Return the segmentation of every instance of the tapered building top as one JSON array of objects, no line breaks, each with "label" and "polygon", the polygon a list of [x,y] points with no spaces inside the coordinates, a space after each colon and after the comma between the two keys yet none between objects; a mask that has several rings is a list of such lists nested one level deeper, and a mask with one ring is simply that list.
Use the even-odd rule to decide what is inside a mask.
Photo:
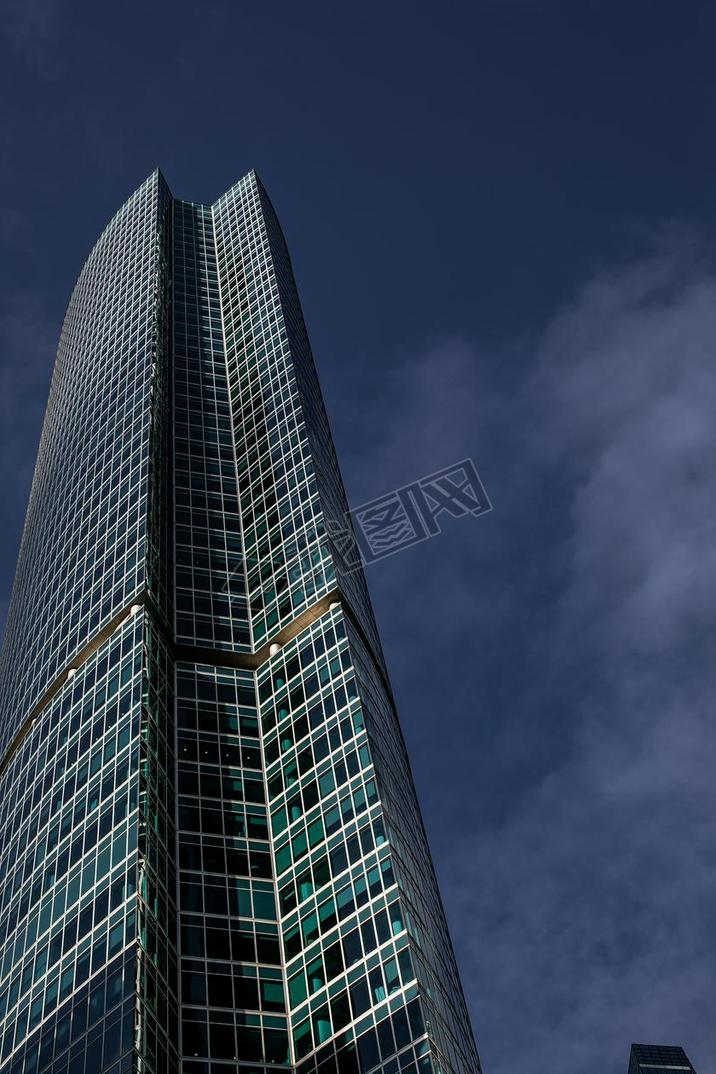
[{"label": "tapered building top", "polygon": [[156,170],[115,214],[90,254],[73,291],[61,333],[0,663],[0,1073],[216,1074],[286,1069],[308,1074],[387,1072],[475,1074],[480,1068],[363,573],[347,567],[335,534],[345,535],[346,500],[284,239],[265,190],[252,171],[211,206],[176,200]]}]

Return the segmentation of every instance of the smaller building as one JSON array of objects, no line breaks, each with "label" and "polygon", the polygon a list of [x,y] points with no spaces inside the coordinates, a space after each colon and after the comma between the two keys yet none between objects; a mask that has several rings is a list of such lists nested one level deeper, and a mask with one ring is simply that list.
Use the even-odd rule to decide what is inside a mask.
[{"label": "smaller building", "polygon": [[678,1046],[654,1045],[638,1044],[634,1043],[631,1048],[630,1061],[628,1074],[659,1074],[659,1072],[687,1072],[687,1074],[696,1074],[694,1068],[682,1047]]}]

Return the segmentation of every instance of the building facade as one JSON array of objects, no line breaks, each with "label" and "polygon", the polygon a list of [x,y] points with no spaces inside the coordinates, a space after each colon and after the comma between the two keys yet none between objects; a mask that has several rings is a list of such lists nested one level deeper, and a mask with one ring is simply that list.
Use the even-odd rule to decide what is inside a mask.
[{"label": "building facade", "polygon": [[0,1074],[116,1074],[134,1070],[152,1074],[259,1074],[280,1068],[303,1074],[476,1074],[480,1068],[363,574],[342,570],[331,524],[345,519],[346,501],[284,239],[264,188],[252,172],[210,207],[174,199],[158,170],[124,204],[97,241],[75,286],[62,329],[0,661]]},{"label": "building facade", "polygon": [[637,1044],[633,1043],[631,1049],[628,1074],[697,1074],[682,1047],[676,1046]]}]

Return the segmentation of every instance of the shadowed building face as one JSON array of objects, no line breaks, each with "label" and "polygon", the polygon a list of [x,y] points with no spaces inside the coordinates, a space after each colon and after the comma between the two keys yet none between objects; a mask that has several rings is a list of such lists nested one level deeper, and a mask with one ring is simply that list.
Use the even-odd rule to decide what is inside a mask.
[{"label": "shadowed building face", "polygon": [[480,1070],[363,574],[344,570],[331,534],[345,525],[347,506],[284,240],[262,185],[252,172],[210,207],[176,200],[156,171],[120,209],[97,242],[76,284],[64,323],[27,517],[0,668],[0,1029],[0,1072],[204,1074],[286,1068],[308,1073],[475,1074]]},{"label": "shadowed building face", "polygon": [[678,1046],[654,1045],[635,1044],[631,1048],[629,1069],[628,1074],[677,1074],[681,1072],[687,1074],[697,1074],[682,1047]]}]

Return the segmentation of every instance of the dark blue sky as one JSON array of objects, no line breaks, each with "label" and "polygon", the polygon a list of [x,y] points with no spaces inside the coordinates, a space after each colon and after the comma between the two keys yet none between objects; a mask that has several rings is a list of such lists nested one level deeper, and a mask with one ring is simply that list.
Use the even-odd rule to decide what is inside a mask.
[{"label": "dark blue sky", "polygon": [[210,202],[253,166],[269,190],[287,235],[351,500],[356,504],[468,455],[475,458],[496,509],[484,518],[447,524],[443,535],[370,568],[371,584],[486,1074],[619,1074],[633,1039],[683,1042],[700,1074],[714,1073],[716,734],[712,725],[715,559],[715,367],[716,10],[707,2],[526,2],[336,4],[83,4],[60,0],[2,0],[0,264],[0,476],[4,505],[0,538],[0,609],[4,617],[59,326],[76,273],[107,218],[158,163],[177,197]]}]

